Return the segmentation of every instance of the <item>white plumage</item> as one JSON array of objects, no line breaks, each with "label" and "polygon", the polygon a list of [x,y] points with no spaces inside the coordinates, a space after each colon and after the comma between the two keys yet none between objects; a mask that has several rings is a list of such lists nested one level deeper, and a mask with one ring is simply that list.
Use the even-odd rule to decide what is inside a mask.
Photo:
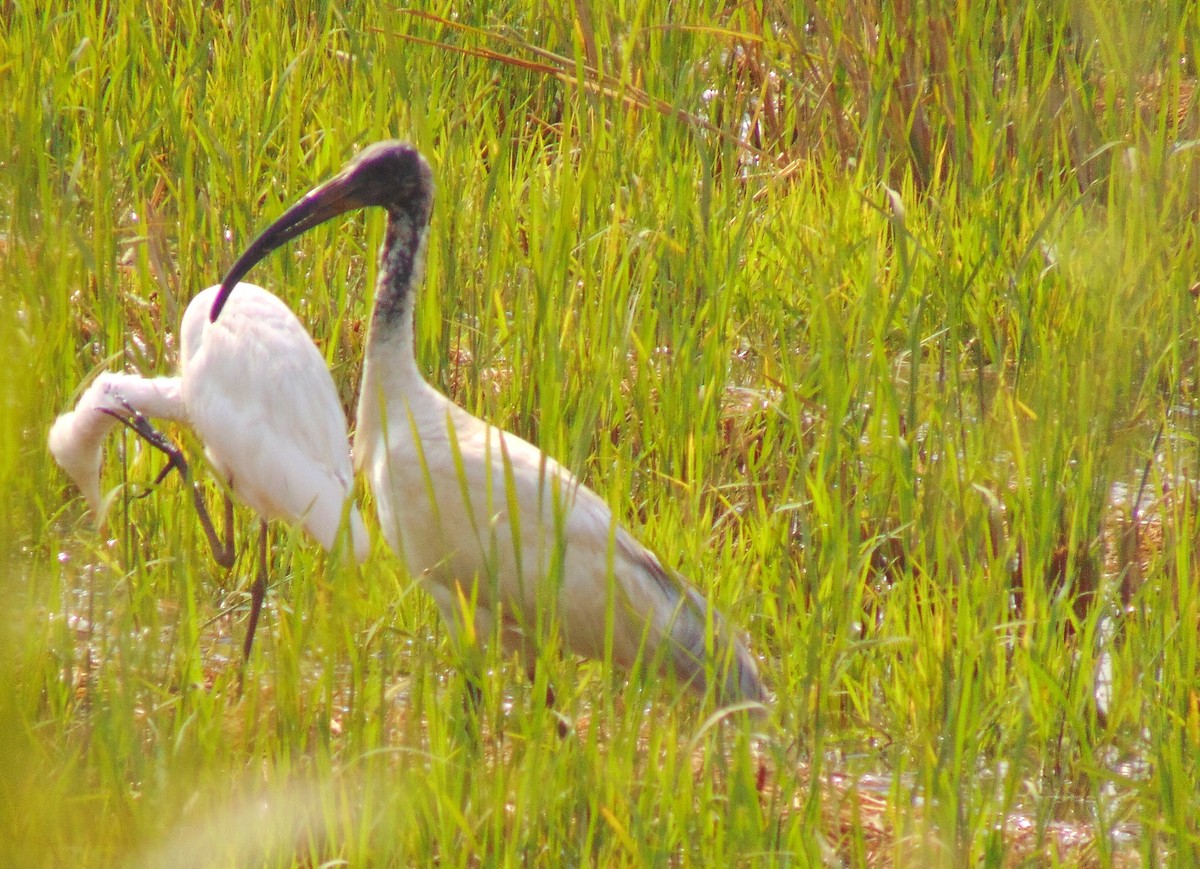
[{"label": "white plumage", "polygon": [[[336,178],[312,191],[261,234],[227,274],[211,316],[217,320],[225,300],[238,298],[233,284],[273,248],[334,216],[357,207],[382,206],[388,217],[358,407],[354,455],[372,483],[384,536],[434,597],[447,624],[458,632],[469,626],[485,642],[497,625],[504,646],[533,661],[537,645],[554,619],[567,649],[590,658],[610,659],[626,669],[648,660],[702,693],[712,677],[719,701],[767,700],[753,657],[735,630],[685,580],[667,568],[615,521],[607,504],[558,463],[527,442],[472,416],[424,381],[413,354],[413,297],[422,272],[433,190],[430,168],[415,148],[388,141],[366,147]],[[474,625],[466,625],[462,616],[473,611]]]},{"label": "white plumage", "polygon": [[[302,525],[325,549],[333,549],[343,524],[348,523],[356,558],[362,562],[369,554],[369,539],[359,511],[351,501],[353,477],[345,417],[325,361],[300,322],[278,298],[260,287],[244,283],[221,321],[212,324],[207,316],[219,289],[213,286],[198,294],[187,307],[181,322],[179,376],[147,378],[132,374],[105,372],[98,376],[80,398],[74,410],[57,418],[49,433],[49,449],[82,491],[98,521],[101,517],[100,473],[105,436],[121,419],[135,424],[138,416],[171,420],[190,426],[203,442],[210,464],[238,498],[255,510],[265,522],[274,518]],[[251,625],[245,648],[248,654],[258,609],[252,606]],[[219,553],[210,522],[206,528],[219,561],[227,562]],[[201,494],[196,504],[208,521]],[[265,563],[258,578],[265,583]],[[159,448],[172,449],[163,438]]]},{"label": "white plumage", "polygon": [[180,422],[187,422],[181,391],[181,379],[177,377],[145,378],[134,374],[103,372],[95,378],[80,398],[73,410],[58,416],[50,430],[48,441],[50,451],[58,463],[81,491],[97,521],[102,520],[103,510],[100,482],[104,442],[108,434],[120,421],[111,414],[126,415],[125,401],[146,416]]}]

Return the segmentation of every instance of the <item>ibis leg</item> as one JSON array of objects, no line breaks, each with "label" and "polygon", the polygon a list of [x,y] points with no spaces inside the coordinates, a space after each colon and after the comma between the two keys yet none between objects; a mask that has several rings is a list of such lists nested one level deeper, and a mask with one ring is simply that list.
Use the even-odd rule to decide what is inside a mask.
[{"label": "ibis leg", "polygon": [[268,534],[266,520],[261,520],[260,524],[259,547],[259,562],[257,576],[251,588],[251,606],[247,631],[243,646],[243,661],[247,661],[250,655],[258,623],[265,597],[267,574],[267,550]]},{"label": "ibis leg", "polygon": [[203,488],[199,482],[193,482],[192,487],[194,504],[202,527],[208,539],[212,556],[219,565],[227,569],[233,566],[235,555],[233,520],[233,502],[228,492],[224,492],[224,525],[225,531],[224,540],[220,539],[208,510]]},{"label": "ibis leg", "polygon": [[[547,682],[544,701],[547,708],[553,708],[556,703],[556,695],[552,684]],[[531,685],[536,683],[536,665],[530,665],[526,672],[527,677]]]},{"label": "ibis leg", "polygon": [[178,471],[184,480],[192,485],[194,504],[202,527],[209,542],[213,558],[221,567],[230,568],[234,562],[235,552],[233,534],[233,505],[229,494],[225,493],[225,533],[223,541],[216,530],[207,506],[202,487],[192,479],[190,468],[181,448],[151,424],[148,418],[124,399],[119,398],[129,415],[106,408],[102,410],[129,428],[152,446],[165,454],[169,462],[154,480],[154,486],[159,485],[172,470]]},{"label": "ibis leg", "polygon": [[[545,705],[557,719],[557,733],[560,738],[565,738],[570,732],[570,726],[567,719],[554,708],[556,703],[556,695],[552,684],[547,680],[546,691],[544,699]],[[536,684],[536,665],[530,665],[526,673],[531,684]]]}]

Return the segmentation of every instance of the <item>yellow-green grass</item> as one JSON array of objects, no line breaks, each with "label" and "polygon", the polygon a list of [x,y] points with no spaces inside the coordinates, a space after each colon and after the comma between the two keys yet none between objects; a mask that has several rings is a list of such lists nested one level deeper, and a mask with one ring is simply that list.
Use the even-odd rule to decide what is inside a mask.
[{"label": "yellow-green grass", "polygon": [[[574,4],[568,9],[510,0],[409,9],[393,4],[10,3],[0,19],[0,285],[6,372],[0,398],[0,587],[7,603],[0,644],[0,863],[16,865],[580,865],[1181,863],[1200,857],[1200,601],[1197,594],[1197,204],[1196,7],[1187,1],[959,4],[954,10],[884,2]],[[410,138],[432,161],[439,187],[416,335],[427,377],[471,411],[529,439],[579,473],[641,537],[746,629],[778,702],[756,738],[670,687],[568,659],[544,663],[574,730],[565,740],[518,669],[493,656],[478,729],[468,720],[455,656],[431,603],[380,539],[363,568],[336,562],[297,533],[276,532],[269,606],[241,697],[236,666],[250,555],[226,577],[210,560],[187,494],[176,482],[134,499],[162,465],[130,438],[113,438],[103,480],[114,501],[100,531],[44,447],[47,428],[96,369],[172,370],[179,313],[279,211],[370,140]],[[324,350],[349,412],[353,405],[383,219],[373,214],[334,222],[265,262],[253,276],[291,304]]]}]

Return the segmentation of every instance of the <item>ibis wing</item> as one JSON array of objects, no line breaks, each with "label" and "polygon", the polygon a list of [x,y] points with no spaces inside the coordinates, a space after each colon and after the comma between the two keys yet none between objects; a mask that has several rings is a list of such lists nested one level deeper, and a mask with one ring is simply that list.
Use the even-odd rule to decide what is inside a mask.
[{"label": "ibis wing", "polygon": [[[212,324],[206,319],[216,287],[199,294],[186,312],[183,331],[184,396],[196,430],[213,464],[229,481],[236,495],[264,516],[300,523],[326,548],[332,548],[353,484],[345,416],[327,365],[309,335],[285,304],[263,289],[244,283],[230,299],[220,319]],[[357,554],[365,556],[365,531],[355,508],[351,519]]]}]

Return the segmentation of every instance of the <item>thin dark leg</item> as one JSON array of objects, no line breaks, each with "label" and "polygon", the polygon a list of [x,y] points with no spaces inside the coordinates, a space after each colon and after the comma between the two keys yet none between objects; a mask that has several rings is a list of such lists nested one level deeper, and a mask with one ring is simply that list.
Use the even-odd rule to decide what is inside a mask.
[{"label": "thin dark leg", "polygon": [[464,694],[464,710],[470,717],[479,718],[483,713],[483,693],[481,687],[472,674],[464,674],[465,689]]},{"label": "thin dark leg", "polygon": [[247,631],[243,646],[243,663],[249,659],[259,619],[264,601],[267,576],[267,549],[268,535],[267,524],[265,520],[260,520],[259,548],[259,566],[257,575],[251,590],[251,606]]},{"label": "thin dark leg", "polygon": [[473,715],[480,715],[483,707],[482,667],[476,655],[464,655],[461,660],[461,673],[464,683],[464,710]]},{"label": "thin dark leg", "polygon": [[194,503],[200,522],[209,542],[212,556],[219,565],[227,569],[233,566],[236,555],[233,525],[233,501],[227,490],[224,494],[224,523],[225,533],[223,542],[219,537],[208,510],[202,484],[193,481],[192,486]]},{"label": "thin dark leg", "polygon": [[159,485],[172,470],[178,470],[182,477],[190,479],[189,467],[181,449],[151,424],[147,417],[121,397],[117,396],[129,415],[107,408],[100,409],[133,431],[149,444],[164,453],[168,458],[168,463],[154,481],[154,485]]},{"label": "thin dark leg", "polygon": [[485,705],[483,687],[484,672],[480,649],[466,641],[464,637],[456,633],[453,638],[453,648],[460,676],[462,680],[462,692],[459,697],[462,713],[459,723],[469,744],[478,748],[482,739]]},{"label": "thin dark leg", "polygon": [[[555,716],[557,720],[557,733],[560,738],[564,738],[570,733],[570,727],[566,718],[554,709],[556,702],[556,696],[552,685],[547,681],[546,692],[544,699],[545,705]],[[526,672],[527,677],[532,685],[536,683],[536,664],[529,666]]]},{"label": "thin dark leg", "polygon": [[[553,709],[556,703],[556,696],[552,685],[547,681],[546,692],[544,701],[547,708]],[[531,685],[536,683],[536,665],[530,665],[526,672],[527,677]]]},{"label": "thin dark leg", "polygon": [[210,544],[210,550],[215,561],[224,568],[230,568],[236,560],[233,533],[233,505],[229,494],[225,493],[225,534],[222,542],[209,513],[202,486],[193,481],[189,465],[181,449],[165,435],[154,427],[146,417],[123,398],[118,398],[129,414],[129,417],[108,408],[102,410],[132,430],[144,440],[167,456],[168,463],[155,479],[154,486],[159,485],[172,470],[177,470],[185,481],[192,485],[194,504],[202,527]]}]

